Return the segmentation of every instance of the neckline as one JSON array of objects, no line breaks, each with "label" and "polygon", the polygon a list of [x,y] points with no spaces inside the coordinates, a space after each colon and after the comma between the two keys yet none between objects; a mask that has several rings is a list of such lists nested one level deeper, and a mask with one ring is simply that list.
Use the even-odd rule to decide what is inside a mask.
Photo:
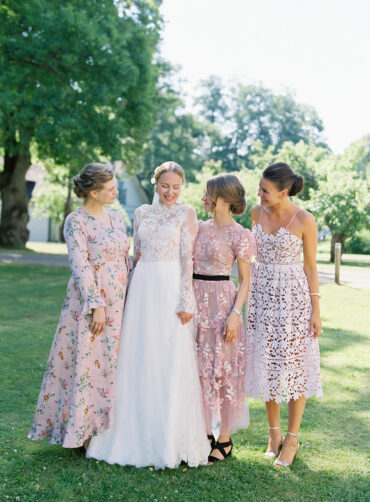
[{"label": "neckline", "polygon": [[111,216],[111,214],[108,208],[104,208],[107,212],[110,222],[111,226],[106,225],[106,224],[95,217],[95,216],[82,206],[81,206],[78,208],[84,211],[84,212],[94,219],[97,223],[106,228],[110,230],[115,230],[115,228],[113,224],[113,220]]},{"label": "neckline", "polygon": [[233,219],[231,223],[223,225],[215,225],[212,218],[208,220],[209,224],[214,228],[224,228],[232,226],[236,223],[235,222]]},{"label": "neckline", "polygon": [[291,232],[285,227],[284,226],[280,227],[279,228],[276,233],[268,233],[264,232],[264,231],[261,224],[259,223],[253,226],[255,227],[259,226],[263,235],[274,237],[277,237],[281,230],[284,230],[291,235],[295,237],[301,241],[303,241],[303,239],[295,234]]}]

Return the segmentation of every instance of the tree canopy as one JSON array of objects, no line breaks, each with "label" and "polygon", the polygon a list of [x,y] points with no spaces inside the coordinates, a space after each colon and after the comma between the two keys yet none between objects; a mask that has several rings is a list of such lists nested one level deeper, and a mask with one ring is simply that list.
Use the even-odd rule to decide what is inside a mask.
[{"label": "tree canopy", "polygon": [[112,0],[51,2],[47,0],[31,0],[24,2],[4,0],[0,7],[0,144],[4,150],[4,169],[0,176],[0,185],[3,205],[0,229],[1,244],[20,245],[27,241],[27,201],[24,177],[31,160],[30,145],[36,143],[39,158],[52,158],[57,165],[79,166],[100,156],[124,160],[128,167],[132,166],[151,125],[153,102],[157,72],[152,60],[159,38],[161,22],[158,10],[160,1],[151,0],[131,0],[116,2]]}]

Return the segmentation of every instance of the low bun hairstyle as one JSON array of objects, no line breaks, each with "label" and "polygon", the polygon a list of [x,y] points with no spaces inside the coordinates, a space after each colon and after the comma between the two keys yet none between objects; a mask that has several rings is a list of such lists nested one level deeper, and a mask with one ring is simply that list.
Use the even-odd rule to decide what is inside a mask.
[{"label": "low bun hairstyle", "polygon": [[80,198],[85,198],[89,195],[90,191],[101,189],[105,183],[113,179],[115,174],[114,168],[106,164],[98,163],[92,163],[85,166],[77,175],[72,178],[74,193]]},{"label": "low bun hairstyle", "polygon": [[230,203],[230,210],[232,214],[239,215],[243,214],[245,212],[246,208],[245,189],[237,177],[232,174],[227,173],[225,174],[219,174],[208,179],[206,186],[206,193],[208,197],[212,199],[214,206],[216,203],[218,198],[221,197],[226,202]]},{"label": "low bun hairstyle", "polygon": [[292,170],[288,164],[280,162],[268,166],[263,172],[262,177],[274,183],[278,190],[281,191],[288,188],[288,195],[293,196],[297,194],[302,191],[304,185],[304,181],[302,176],[296,173]]}]

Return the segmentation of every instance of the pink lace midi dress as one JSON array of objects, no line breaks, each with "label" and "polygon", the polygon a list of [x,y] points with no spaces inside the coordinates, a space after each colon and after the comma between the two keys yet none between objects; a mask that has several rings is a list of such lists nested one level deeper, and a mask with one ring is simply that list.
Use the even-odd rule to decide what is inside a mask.
[{"label": "pink lace midi dress", "polygon": [[[246,358],[245,335],[242,318],[240,317],[237,339],[227,344],[223,332],[225,322],[235,302],[236,292],[235,284],[230,280],[213,281],[194,279],[194,290],[197,304],[196,327],[196,337],[199,373],[201,380],[208,432],[218,423],[222,422],[221,433],[228,431],[233,432],[249,425],[249,413],[246,398],[246,387],[245,380]],[[237,223],[218,227],[210,220],[205,222],[200,221],[198,234],[194,247],[194,273],[212,276],[230,276],[235,260],[241,259],[250,262],[254,249],[254,240],[251,232]]]},{"label": "pink lace midi dress", "polygon": [[254,397],[261,397],[266,401],[273,400],[278,403],[284,401],[295,400],[302,396],[309,397],[314,395],[322,396],[322,389],[320,371],[320,360],[318,340],[308,333],[311,313],[311,302],[307,279],[300,262],[303,240],[287,230],[291,222],[285,227],[281,227],[276,234],[266,234],[259,222],[252,230],[257,246],[257,256],[251,272],[251,280],[246,312],[247,368],[247,392]]},{"label": "pink lace midi dress", "polygon": [[[67,217],[64,228],[64,234],[68,249],[69,260],[72,273],[48,360],[32,426],[27,438],[35,440],[48,438],[50,443],[57,444],[70,448],[81,446],[86,439],[110,426],[112,421],[115,390],[117,356],[129,268],[128,252],[129,244],[122,216],[117,210],[108,209],[112,228],[100,223],[81,206]],[[92,318],[92,309],[105,306],[106,321],[103,333],[94,336],[89,329]]]}]

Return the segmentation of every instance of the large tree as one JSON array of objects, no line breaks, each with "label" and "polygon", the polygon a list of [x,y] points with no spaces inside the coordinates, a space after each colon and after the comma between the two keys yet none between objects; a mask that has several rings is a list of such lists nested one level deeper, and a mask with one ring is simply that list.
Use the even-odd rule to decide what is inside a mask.
[{"label": "large tree", "polygon": [[0,7],[0,141],[4,154],[4,165],[0,177],[2,208],[0,227],[0,245],[21,246],[27,241],[28,202],[25,179],[26,172],[31,162],[30,146],[36,144],[39,158],[53,158],[57,164],[71,167],[72,172],[83,158],[85,162],[104,156],[110,159],[122,159],[131,166],[150,127],[157,71],[152,59],[158,42],[160,29],[159,0],[97,0],[93,2],[78,0],[55,1],[43,0],[29,0],[25,2],[3,0]]},{"label": "large tree", "polygon": [[201,114],[210,121],[218,130],[218,135],[214,133],[209,137],[210,145],[209,153],[215,161],[222,161],[223,168],[230,171],[240,170],[243,166],[252,167],[251,160],[253,144],[258,139],[264,148],[272,146],[277,150],[281,148],[285,142],[297,143],[301,141],[315,145],[325,147],[322,137],[323,125],[315,110],[311,107],[297,103],[291,93],[279,95],[260,85],[246,85],[239,83],[227,88],[218,77],[211,77],[201,83],[201,93],[195,102],[200,106]]},{"label": "large tree", "polygon": [[172,160],[183,166],[188,181],[194,181],[195,172],[201,169],[204,161],[203,146],[206,139],[206,134],[210,125],[207,121],[200,121],[198,117],[185,109],[185,104],[177,85],[175,70],[168,64],[162,62],[158,65],[161,72],[157,87],[158,94],[154,104],[155,108],[155,120],[147,140],[144,145],[142,157],[142,167],[138,174],[141,185],[150,198],[153,194],[153,186],[151,182],[154,168],[166,161]]}]

